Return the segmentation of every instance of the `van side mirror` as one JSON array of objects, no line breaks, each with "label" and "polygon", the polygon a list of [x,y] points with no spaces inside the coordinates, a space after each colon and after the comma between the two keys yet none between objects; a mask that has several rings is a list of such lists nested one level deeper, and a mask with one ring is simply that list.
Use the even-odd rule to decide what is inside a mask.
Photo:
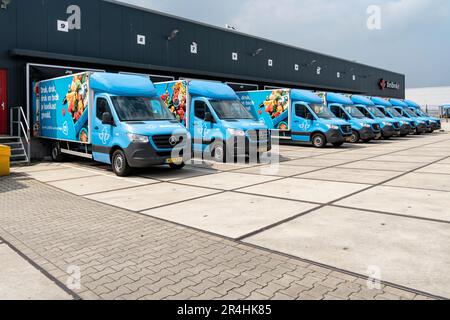
[{"label": "van side mirror", "polygon": [[206,122],[215,123],[215,120],[212,114],[212,113],[207,111],[206,113],[205,111],[205,115],[204,120]]},{"label": "van side mirror", "polygon": [[104,112],[102,115],[102,124],[107,125],[114,125],[114,120],[111,114],[112,113],[107,112]]}]

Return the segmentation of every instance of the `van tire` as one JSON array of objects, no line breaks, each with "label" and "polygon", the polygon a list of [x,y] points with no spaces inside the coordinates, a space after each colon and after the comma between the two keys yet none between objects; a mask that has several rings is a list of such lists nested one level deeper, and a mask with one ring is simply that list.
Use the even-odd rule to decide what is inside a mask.
[{"label": "van tire", "polygon": [[170,163],[169,166],[171,169],[176,170],[180,170],[184,168],[185,167],[185,163],[183,162],[180,164]]},{"label": "van tire", "polygon": [[225,143],[218,141],[213,144],[211,148],[211,155],[212,159],[218,162],[226,163],[227,162],[226,147]]},{"label": "van tire", "polygon": [[56,144],[53,144],[51,152],[51,157],[53,162],[60,162],[64,161],[64,155],[61,151],[61,149],[58,143],[54,143]]},{"label": "van tire", "polygon": [[127,162],[125,153],[121,150],[116,150],[113,154],[111,161],[113,171],[117,176],[122,177],[128,176],[131,172],[131,169]]},{"label": "van tire", "polygon": [[350,143],[355,143],[359,142],[360,138],[359,133],[357,131],[353,130],[352,133],[351,139]]},{"label": "van tire", "polygon": [[323,134],[319,133],[317,133],[313,135],[311,140],[314,147],[319,148],[325,148],[327,144],[327,142],[326,138]]}]

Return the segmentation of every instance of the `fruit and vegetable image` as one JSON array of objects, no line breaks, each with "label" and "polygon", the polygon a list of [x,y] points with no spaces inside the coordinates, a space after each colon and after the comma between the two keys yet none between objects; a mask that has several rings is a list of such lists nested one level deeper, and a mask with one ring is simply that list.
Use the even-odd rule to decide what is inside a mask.
[{"label": "fruit and vegetable image", "polygon": [[284,89],[272,90],[271,94],[267,97],[265,102],[261,105],[259,110],[259,114],[266,113],[273,119],[278,117],[288,110],[289,106],[289,91]]},{"label": "fruit and vegetable image", "polygon": [[172,113],[176,116],[177,120],[181,123],[183,123],[186,117],[186,108],[187,90],[187,86],[183,81],[179,81],[174,84],[172,88],[172,95],[170,95],[169,90],[169,83],[167,86],[165,92],[161,97],[163,101],[168,107]]},{"label": "fruit and vegetable image", "polygon": [[[87,84],[88,77],[86,73],[82,74],[73,76],[72,82],[69,86],[67,94],[63,102],[63,105],[67,105],[67,111],[71,116],[75,124],[82,116],[84,112],[88,107],[88,82]],[[66,114],[66,110],[63,109],[64,116]]]},{"label": "fruit and vegetable image", "polygon": [[87,143],[89,139],[88,132],[89,131],[85,128],[83,128],[80,132],[79,137],[79,141],[84,142],[82,143]]}]

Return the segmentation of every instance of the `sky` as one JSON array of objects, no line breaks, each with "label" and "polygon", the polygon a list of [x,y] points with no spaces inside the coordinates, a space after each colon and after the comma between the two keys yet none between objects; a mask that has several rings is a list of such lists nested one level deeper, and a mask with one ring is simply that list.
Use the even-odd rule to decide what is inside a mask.
[{"label": "sky", "polygon": [[[450,1],[446,0],[288,0],[229,0],[225,1],[211,0],[122,0],[128,3],[222,27],[228,24],[234,26],[238,31],[315,51],[405,74],[408,88],[440,86],[450,86]],[[373,20],[374,11],[367,10],[372,6],[378,6],[380,19]],[[368,19],[380,28],[368,28]]]}]

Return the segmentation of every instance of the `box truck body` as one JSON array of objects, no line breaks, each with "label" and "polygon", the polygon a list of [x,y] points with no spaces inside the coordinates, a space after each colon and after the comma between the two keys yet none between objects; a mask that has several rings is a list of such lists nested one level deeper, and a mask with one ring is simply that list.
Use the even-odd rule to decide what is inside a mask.
[{"label": "box truck body", "polygon": [[439,118],[433,117],[429,115],[422,110],[421,106],[413,101],[406,99],[402,101],[409,106],[408,107],[416,114],[416,115],[424,118],[429,120],[431,124],[431,127],[432,131],[440,130],[442,127],[441,121]]},{"label": "box truck body", "polygon": [[352,127],[351,143],[356,143],[360,141],[369,142],[374,139],[381,137],[381,130],[377,121],[368,118],[358,110],[356,106],[354,106],[353,101],[347,96],[335,93],[322,93],[329,109],[335,116],[350,123]]},{"label": "box truck body", "polygon": [[139,76],[103,73],[84,72],[78,74],[42,81],[35,84],[33,93],[34,131],[35,136],[52,141],[52,158],[59,161],[65,153],[90,158],[96,161],[112,165],[116,175],[127,175],[132,167],[145,167],[153,165],[169,164],[172,168],[181,168],[185,157],[190,153],[185,149],[189,144],[189,135],[185,128],[179,124],[158,96],[155,88],[149,79]]},{"label": "box truck body", "polygon": [[271,134],[269,128],[261,121],[245,108],[232,88],[225,84],[219,82],[192,80],[181,80],[169,82],[157,83],[156,87],[158,94],[176,117],[188,130],[191,134],[194,152],[200,152],[204,155],[212,156],[217,161],[225,162],[229,157],[260,155],[271,150]]},{"label": "box truck body", "polygon": [[[414,121],[414,124],[416,128],[416,134],[424,134],[422,133],[432,132],[431,121],[428,119],[417,115],[414,111],[409,108],[407,104],[400,100],[396,99],[390,99],[389,102],[395,110],[403,116],[410,119],[410,121]],[[385,101],[387,100],[382,99]]]},{"label": "box truck body", "polygon": [[348,142],[351,136],[351,125],[347,122],[337,118],[330,112],[320,97],[310,91],[293,89],[276,89],[271,90],[240,92],[237,93],[245,107],[256,117],[265,122],[270,129],[279,133],[280,139],[285,139],[301,143],[311,143],[316,147],[324,147],[329,143],[340,147],[343,143]]}]

